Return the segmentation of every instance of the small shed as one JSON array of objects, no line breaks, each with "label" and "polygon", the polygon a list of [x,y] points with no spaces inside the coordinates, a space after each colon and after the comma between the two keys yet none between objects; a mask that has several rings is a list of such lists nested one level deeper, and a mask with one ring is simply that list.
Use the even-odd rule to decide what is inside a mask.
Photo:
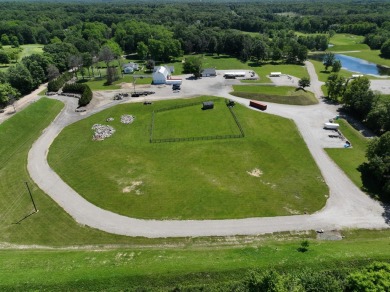
[{"label": "small shed", "polygon": [[205,101],[207,102],[203,102],[203,105],[202,110],[213,109],[214,107],[214,103],[211,101]]},{"label": "small shed", "polygon": [[201,74],[202,74],[202,77],[207,77],[216,76],[216,72],[215,68],[207,68],[203,70]]},{"label": "small shed", "polygon": [[280,72],[271,72],[269,76],[272,77],[279,77],[283,74]]}]

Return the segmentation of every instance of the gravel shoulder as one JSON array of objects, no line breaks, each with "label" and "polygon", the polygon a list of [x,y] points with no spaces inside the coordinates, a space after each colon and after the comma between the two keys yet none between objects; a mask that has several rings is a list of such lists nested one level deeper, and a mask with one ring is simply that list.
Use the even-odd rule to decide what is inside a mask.
[{"label": "gravel shoulder", "polygon": [[[63,110],[33,145],[29,153],[27,167],[32,178],[42,190],[46,193],[80,224],[99,229],[111,233],[132,236],[140,236],[152,238],[163,237],[253,235],[285,231],[297,231],[323,229],[328,230],[347,228],[389,228],[384,215],[384,208],[357,188],[328,156],[323,149],[323,142],[320,137],[323,123],[337,114],[337,107],[323,103],[321,99],[322,94],[319,81],[311,63],[306,63],[312,84],[310,89],[320,101],[318,105],[306,106],[294,106],[268,103],[267,114],[273,114],[292,119],[296,124],[312,155],[321,171],[330,191],[329,198],[324,208],[312,215],[281,216],[277,217],[217,220],[143,220],[122,216],[100,208],[88,202],[63,181],[49,166],[47,160],[48,149],[53,141],[65,126],[121,102],[142,102],[145,98],[131,98],[121,101],[108,101],[101,103],[99,108],[91,109],[84,113],[75,113],[77,104],[75,99],[57,97],[67,104]],[[151,101],[164,99],[192,97],[198,95],[215,95],[231,99],[249,108],[249,100],[236,97],[230,95],[231,85],[240,82],[236,80],[225,80],[219,71],[217,77],[196,80],[184,79],[181,92],[173,93],[170,86],[152,87],[156,94],[146,98]]]}]

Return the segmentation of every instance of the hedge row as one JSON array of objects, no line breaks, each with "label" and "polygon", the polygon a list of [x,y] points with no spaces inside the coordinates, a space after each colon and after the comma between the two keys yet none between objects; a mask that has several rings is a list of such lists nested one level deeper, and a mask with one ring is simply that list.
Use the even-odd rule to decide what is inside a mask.
[{"label": "hedge row", "polygon": [[91,100],[93,95],[91,90],[89,86],[85,84],[74,83],[72,84],[65,84],[65,86],[63,88],[63,92],[81,94],[81,96],[79,100],[79,106],[84,106],[88,104]]},{"label": "hedge row", "polygon": [[72,79],[73,75],[71,72],[65,72],[57,78],[53,80],[48,83],[48,91],[51,92],[56,92],[61,89],[66,82]]}]

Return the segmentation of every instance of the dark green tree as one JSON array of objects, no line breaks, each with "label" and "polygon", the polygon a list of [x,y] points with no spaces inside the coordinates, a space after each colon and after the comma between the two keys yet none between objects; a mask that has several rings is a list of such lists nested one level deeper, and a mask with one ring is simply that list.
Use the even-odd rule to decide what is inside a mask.
[{"label": "dark green tree", "polygon": [[340,71],[342,67],[341,61],[339,60],[335,60],[332,64],[332,72],[335,72],[336,73]]},{"label": "dark green tree", "polygon": [[305,76],[306,77],[301,78],[298,82],[298,86],[304,90],[305,87],[309,87],[311,83],[310,78]]},{"label": "dark green tree", "polygon": [[202,59],[199,57],[188,57],[183,65],[183,69],[184,73],[194,74],[195,78],[199,78],[201,76],[202,64]]},{"label": "dark green tree", "polygon": [[328,98],[336,102],[339,102],[339,99],[342,95],[345,89],[345,82],[346,82],[345,78],[335,73],[333,73],[329,75],[325,85],[327,88],[328,94]]},{"label": "dark green tree", "polygon": [[359,170],[362,174],[362,178],[364,185],[370,189],[373,184],[380,193],[386,200],[390,200],[390,131],[388,131],[378,138],[375,138],[370,141],[367,149],[366,156],[369,162],[363,163],[360,167],[359,165]]},{"label": "dark green tree", "polygon": [[390,291],[390,264],[386,263],[375,262],[367,267],[363,271],[351,273],[346,279],[347,283],[346,292],[353,292],[382,291]]},{"label": "dark green tree", "polygon": [[0,50],[0,64],[8,64],[10,63],[10,59],[8,55],[5,51]]},{"label": "dark green tree", "polygon": [[334,54],[330,52],[330,53],[325,54],[323,59],[323,63],[325,67],[325,71],[328,71],[328,68],[332,66],[335,60],[335,56]]},{"label": "dark green tree", "polygon": [[0,83],[0,105],[5,106],[9,102],[10,96],[16,97],[19,96],[19,92],[8,83]]},{"label": "dark green tree", "polygon": [[381,53],[382,57],[386,58],[390,58],[390,39],[388,40],[382,45],[381,49]]},{"label": "dark green tree", "polygon": [[366,77],[360,77],[353,80],[349,83],[343,96],[344,107],[349,110],[356,114],[360,119],[365,119],[367,115],[370,111],[372,107],[374,98],[375,96],[372,90],[370,90],[370,80]]},{"label": "dark green tree", "polygon": [[23,95],[31,92],[31,91],[34,87],[34,82],[32,77],[29,71],[26,67],[26,66],[21,63],[9,68],[8,71],[8,80],[12,87],[13,87],[19,91]]}]

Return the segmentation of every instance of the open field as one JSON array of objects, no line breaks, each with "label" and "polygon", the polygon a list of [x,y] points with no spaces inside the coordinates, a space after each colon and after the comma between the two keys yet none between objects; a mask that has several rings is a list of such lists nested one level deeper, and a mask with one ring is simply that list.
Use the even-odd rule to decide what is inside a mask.
[{"label": "open field", "polygon": [[[133,86],[133,75],[128,74],[124,74],[123,77],[121,77],[111,85],[106,85],[106,79],[104,76],[103,78],[85,79],[78,81],[81,83],[87,84],[93,91],[102,90],[113,90],[120,89],[121,87],[121,83],[129,83],[130,86]],[[152,82],[152,78],[136,78],[136,85],[145,84],[151,84]]]},{"label": "open field", "polygon": [[364,38],[363,36],[341,33],[337,33],[339,34],[335,34],[330,40],[329,43],[335,46],[329,47],[328,51],[332,51],[336,52],[341,51],[365,50],[369,49],[369,47],[365,44],[363,44]]},{"label": "open field", "polygon": [[[61,109],[63,105],[57,101],[42,98],[0,125],[0,204],[1,208],[0,215],[0,242],[5,242],[21,244],[60,245],[96,244],[103,243],[107,244],[136,243],[147,243],[151,241],[140,238],[130,238],[122,236],[117,236],[98,231],[79,225],[32,182],[27,172],[26,165],[28,151],[35,140],[39,137],[42,130],[51,122]],[[13,224],[30,214],[34,209],[28,194],[24,181],[28,182],[39,212],[29,217],[17,224]]]},{"label": "open field", "polygon": [[334,149],[324,149],[328,154],[336,163],[348,176],[359,188],[362,187],[362,182],[361,178],[360,173],[357,169],[359,165],[366,161],[365,153],[367,146],[367,139],[365,138],[357,131],[343,119],[336,120],[340,125],[340,129],[341,131],[348,141],[350,141],[353,147],[345,149],[346,148]]},{"label": "open field", "polygon": [[[138,104],[125,104],[107,110],[67,127],[54,142],[49,153],[49,163],[69,185],[93,204],[118,213],[138,218],[211,219],[257,217],[309,213],[319,210],[324,204],[328,191],[316,166],[295,126],[291,121],[271,115],[264,115],[247,109],[241,106],[236,106],[235,111],[245,132],[245,138],[237,139],[149,144],[149,131],[152,110],[195,100],[185,101],[176,100],[156,102],[149,106]],[[109,116],[116,119],[109,124],[117,130],[112,137],[101,142],[93,141],[91,128],[94,123],[104,123]],[[123,114],[131,114],[136,117],[135,122],[129,125],[120,124],[119,118]],[[199,110],[191,114],[201,119],[203,112]],[[172,112],[173,119],[180,118],[181,113]],[[203,97],[196,100],[208,100],[212,97]],[[224,119],[218,123],[227,123]],[[209,123],[210,128],[216,125]],[[203,132],[203,128],[196,130]],[[304,158],[297,160],[297,156]]]},{"label": "open field", "polygon": [[168,111],[155,112],[154,117],[153,139],[185,138],[189,138],[193,137],[197,138],[202,137],[213,136],[240,135],[239,129],[235,122],[233,117],[223,99],[213,101],[215,109],[209,110],[201,110],[202,104],[198,104],[180,108],[167,110]]},{"label": "open field", "polygon": [[311,92],[300,90],[296,91],[296,87],[280,86],[252,85],[254,86],[244,85],[233,85],[234,92],[230,94],[237,96],[249,99],[285,104],[300,105],[309,105],[318,103],[318,101]]},{"label": "open field", "polygon": [[23,45],[19,46],[24,50],[20,53],[19,57],[19,61],[20,61],[25,57],[29,56],[33,54],[39,54],[43,53],[43,49],[44,45],[36,44],[31,44],[27,45]]},{"label": "open field", "polygon": [[273,268],[277,270],[294,273],[304,269],[315,271],[349,272],[375,260],[389,261],[390,253],[388,246],[390,235],[389,231],[347,231],[342,234],[346,237],[340,241],[322,241],[310,240],[309,251],[304,253],[296,251],[300,244],[299,239],[281,240],[283,238],[268,239],[239,246],[225,246],[218,244],[213,246],[174,247],[105,249],[100,247],[93,250],[14,250],[0,251],[0,262],[2,269],[0,276],[0,290],[70,290],[74,291],[89,290],[117,291],[121,290],[132,291],[138,288],[155,291],[170,290],[178,286],[191,286],[214,285],[242,280],[247,274],[249,269],[258,269],[263,270]]}]

